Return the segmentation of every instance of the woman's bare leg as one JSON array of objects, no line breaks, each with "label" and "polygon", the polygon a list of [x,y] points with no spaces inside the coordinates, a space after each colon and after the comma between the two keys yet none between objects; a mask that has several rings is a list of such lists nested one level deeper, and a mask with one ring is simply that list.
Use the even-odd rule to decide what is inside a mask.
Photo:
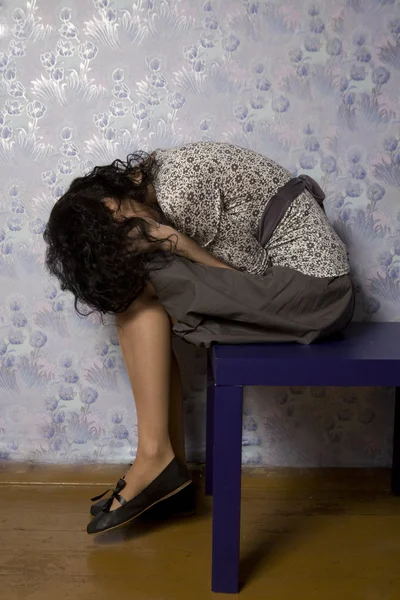
[{"label": "woman's bare leg", "polygon": [[[135,401],[138,426],[138,447],[135,461],[125,476],[126,485],[122,494],[126,500],[130,500],[146,487],[169,463],[175,457],[169,433],[170,409],[170,391],[174,393],[173,419],[178,413],[179,383],[171,377],[172,359],[171,330],[171,322],[168,315],[156,297],[151,293],[145,292],[126,312],[117,316],[118,335],[121,349],[130,380]],[[110,510],[119,508],[120,504],[115,499]],[[174,431],[178,432],[180,427],[175,427]]]},{"label": "woman's bare leg", "polygon": [[185,443],[183,417],[183,394],[180,370],[178,362],[174,352],[172,352],[171,375],[169,405],[169,430],[171,443],[175,454],[185,461]]}]

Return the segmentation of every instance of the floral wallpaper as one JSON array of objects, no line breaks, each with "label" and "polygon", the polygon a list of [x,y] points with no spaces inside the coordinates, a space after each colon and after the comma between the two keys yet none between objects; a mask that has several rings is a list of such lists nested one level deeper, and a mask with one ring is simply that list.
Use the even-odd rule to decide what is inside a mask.
[{"label": "floral wallpaper", "polygon": [[[112,318],[103,326],[96,317],[81,319],[74,313],[72,301],[45,272],[42,234],[50,209],[75,176],[137,149],[151,150],[197,140],[225,140],[260,151],[298,173],[310,173],[327,191],[326,209],[331,220],[348,245],[358,292],[356,319],[397,321],[400,316],[400,92],[400,2],[396,0],[319,0],[256,0],[2,0],[0,7],[0,149],[1,180],[0,221],[0,460],[129,462],[136,451],[136,428],[134,405]],[[393,414],[393,395],[391,389],[247,388],[243,438],[244,463],[275,465],[389,465]],[[188,458],[204,459],[205,353],[176,339],[185,384]]]}]

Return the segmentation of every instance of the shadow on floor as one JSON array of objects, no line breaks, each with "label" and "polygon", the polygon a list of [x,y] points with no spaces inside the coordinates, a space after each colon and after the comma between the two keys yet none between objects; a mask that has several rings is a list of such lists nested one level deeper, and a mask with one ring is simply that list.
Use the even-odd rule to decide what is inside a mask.
[{"label": "shadow on floor", "polygon": [[[358,514],[376,514],[379,500],[390,495],[390,470],[381,469],[377,478],[374,470],[364,469],[365,478],[355,482],[351,479],[353,469],[327,469],[331,473],[327,476],[324,469],[315,469],[314,474],[302,482],[301,489],[296,485],[292,488],[289,483],[281,492],[279,499],[274,501],[275,511],[268,512],[268,497],[265,498],[265,508],[260,515],[254,515],[260,524],[257,533],[252,535],[250,547],[241,552],[239,583],[239,590],[243,589],[262,571],[267,571],[289,553],[296,551],[307,542],[307,538],[324,526],[325,520],[309,518],[320,516]],[[244,521],[241,528],[242,538],[246,525]],[[337,477],[338,487],[334,488]],[[349,486],[346,491],[346,479]]]}]

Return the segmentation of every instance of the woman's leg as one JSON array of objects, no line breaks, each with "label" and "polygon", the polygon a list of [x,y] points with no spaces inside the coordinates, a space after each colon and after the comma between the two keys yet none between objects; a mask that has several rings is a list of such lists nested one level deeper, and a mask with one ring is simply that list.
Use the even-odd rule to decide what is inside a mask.
[{"label": "woman's leg", "polygon": [[[167,466],[174,456],[169,430],[170,412],[170,392],[173,396],[173,405],[171,409],[171,417],[181,420],[179,404],[180,400],[180,383],[175,372],[171,378],[172,367],[171,322],[168,315],[154,294],[147,291],[133,303],[129,310],[117,316],[118,335],[121,349],[130,380],[135,401],[138,426],[138,446],[136,460],[125,476],[126,485],[122,494],[126,500],[130,500],[146,487]],[[174,441],[182,445],[182,433],[179,437],[179,423],[175,423]],[[110,510],[119,508],[119,502],[115,499]]]},{"label": "woman's leg", "polygon": [[183,394],[181,376],[179,365],[174,352],[172,352],[171,377],[169,403],[169,431],[171,443],[175,454],[185,461],[185,442],[183,416]]}]

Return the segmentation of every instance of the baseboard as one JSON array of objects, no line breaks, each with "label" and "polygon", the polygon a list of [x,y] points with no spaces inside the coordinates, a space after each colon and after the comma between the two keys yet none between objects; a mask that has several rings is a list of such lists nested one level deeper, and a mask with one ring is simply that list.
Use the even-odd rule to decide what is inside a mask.
[{"label": "baseboard", "polygon": [[[115,463],[111,464],[97,463],[54,464],[22,462],[4,462],[0,464],[0,485],[9,485],[13,484],[20,485],[71,485],[75,486],[80,485],[114,485],[117,479],[130,468],[128,464]],[[197,464],[188,465],[192,473],[197,477],[201,477],[204,470],[203,465]]]},{"label": "baseboard", "polygon": [[[243,485],[248,488],[291,489],[302,489],[310,487],[327,490],[332,489],[390,491],[391,469],[381,468],[285,468],[243,467]],[[3,462],[0,466],[0,485],[19,485],[96,486],[113,486],[117,480],[128,468],[128,464],[104,464],[100,463],[88,464],[50,464]],[[201,486],[204,482],[204,464],[193,463],[189,465],[195,483]]]}]

